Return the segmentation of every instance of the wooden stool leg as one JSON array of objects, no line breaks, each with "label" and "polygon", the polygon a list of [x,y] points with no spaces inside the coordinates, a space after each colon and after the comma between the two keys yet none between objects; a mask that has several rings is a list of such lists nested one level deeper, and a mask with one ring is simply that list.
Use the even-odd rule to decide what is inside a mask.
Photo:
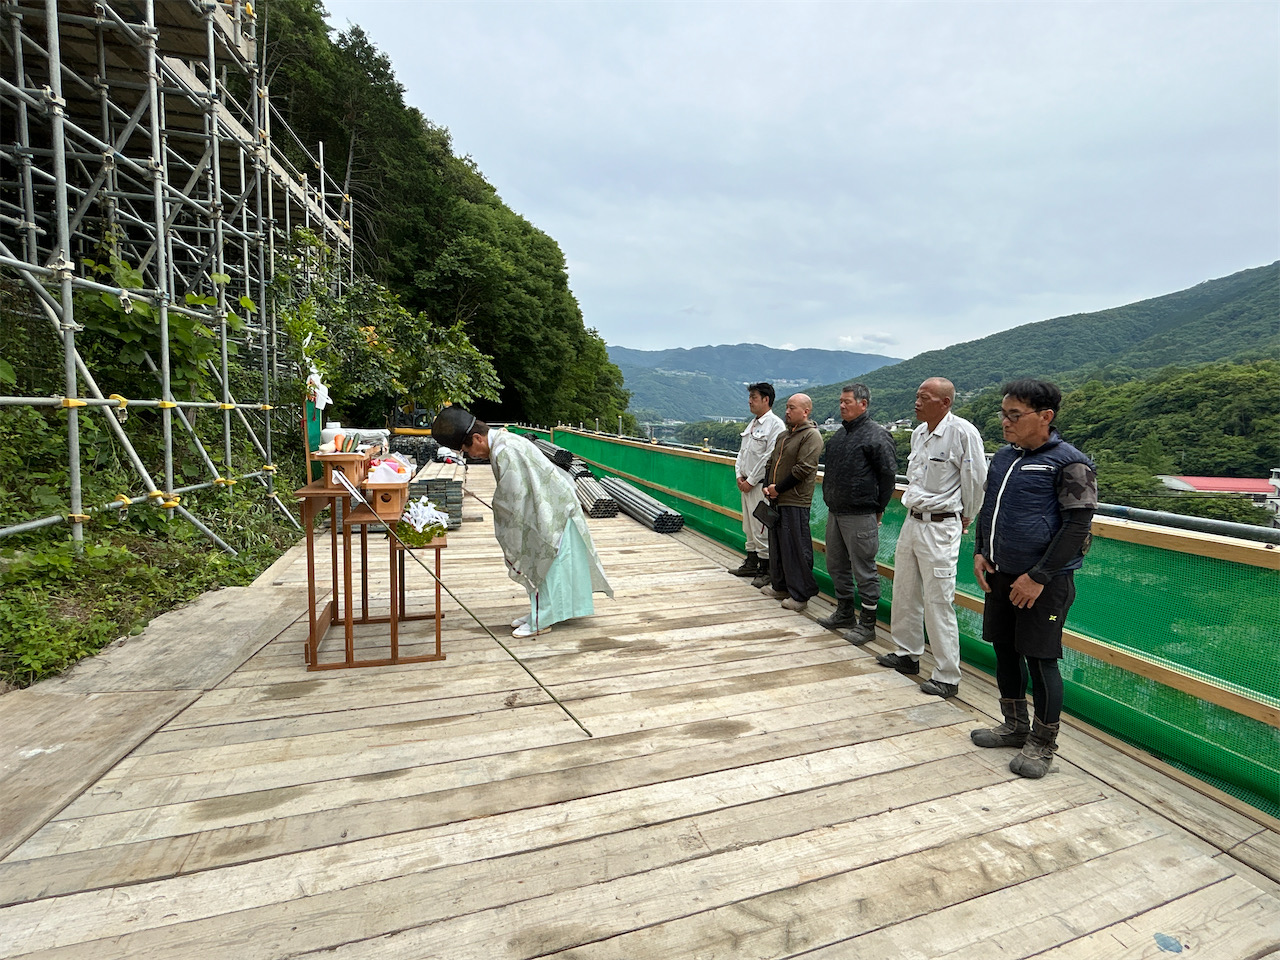
[{"label": "wooden stool leg", "polygon": [[389,572],[390,576],[389,609],[391,656],[392,662],[398,662],[399,655],[398,644],[398,629],[400,618],[399,603],[398,599],[401,587],[399,572],[399,566],[396,556],[396,546],[395,541],[389,538]]},{"label": "wooden stool leg", "polygon": [[353,607],[353,579],[352,558],[353,546],[351,542],[354,529],[348,527],[343,538],[343,567],[345,576],[344,590],[345,606],[344,615],[346,665],[351,666],[354,662]]},{"label": "wooden stool leg", "polygon": [[403,546],[395,550],[397,560],[400,580],[399,597],[399,615],[402,619],[406,617],[407,613],[406,584],[406,566],[405,555],[407,551]]},{"label": "wooden stool leg", "polygon": [[315,546],[313,525],[314,521],[310,500],[304,500],[302,513],[305,530],[307,557],[308,611],[309,628],[307,638],[304,645],[304,663],[310,667],[315,661],[315,654],[318,644],[318,628],[316,608],[315,563],[314,550]]},{"label": "wooden stool leg", "polygon": [[331,573],[331,595],[334,602],[331,623],[336,623],[342,614],[339,583],[340,568],[338,554],[338,542],[340,518],[338,506],[340,502],[347,503],[345,499],[334,497],[329,500],[331,518],[330,523]]},{"label": "wooden stool leg", "polygon": [[361,621],[368,621],[369,614],[368,539],[368,525],[363,523],[360,526],[361,552],[361,578],[362,582],[361,601]]},{"label": "wooden stool leg", "polygon": [[441,571],[441,548],[437,547],[434,551],[435,557],[435,630],[436,648],[435,652],[437,656],[442,656],[441,643],[442,600],[440,575]]}]

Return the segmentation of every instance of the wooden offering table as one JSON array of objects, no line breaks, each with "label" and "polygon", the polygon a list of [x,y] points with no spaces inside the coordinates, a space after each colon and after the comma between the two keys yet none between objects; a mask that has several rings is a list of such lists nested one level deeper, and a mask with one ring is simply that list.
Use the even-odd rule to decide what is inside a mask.
[{"label": "wooden offering table", "polygon": [[[353,499],[343,487],[329,487],[322,478],[294,492],[302,503],[302,519],[306,537],[309,611],[309,629],[303,656],[309,671],[445,660],[441,647],[441,552],[448,544],[443,534],[421,548],[407,548],[388,536],[390,600],[386,615],[370,613],[368,532],[371,525],[382,524],[394,527],[403,509],[403,496],[386,496],[388,485],[380,484],[378,495],[365,494],[368,500],[381,508],[377,513],[364,503],[353,507]],[[435,573],[434,610],[410,614],[407,610],[405,556],[406,549],[431,549],[435,551]],[[319,605],[316,575],[314,520],[327,505],[333,509],[330,531],[331,581],[328,599]],[[435,619],[435,652],[404,657],[399,650],[399,627],[402,622]],[[390,647],[388,657],[356,659],[354,627],[358,624],[388,624]],[[340,661],[320,662],[320,647],[332,626],[343,624],[344,656]],[[359,616],[355,616],[355,540],[358,535],[360,546],[359,579]],[[339,562],[338,526],[342,523],[341,558]],[[338,521],[338,503],[342,504],[342,517]]]}]

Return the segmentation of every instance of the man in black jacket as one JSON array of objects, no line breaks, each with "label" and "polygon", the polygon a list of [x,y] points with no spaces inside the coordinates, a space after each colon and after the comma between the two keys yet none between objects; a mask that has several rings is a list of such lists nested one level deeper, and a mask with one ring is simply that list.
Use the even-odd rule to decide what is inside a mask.
[{"label": "man in black jacket", "polygon": [[[828,629],[853,628],[843,634],[847,641],[859,646],[874,638],[880,586],[876,562],[879,522],[894,492],[896,469],[896,447],[888,431],[867,416],[870,394],[866,385],[855,383],[843,387],[840,402],[842,425],[831,437],[826,447],[823,498],[828,510],[825,545],[827,568],[836,590],[837,608],[833,615],[817,622]],[[854,582],[861,605],[855,600]]]}]

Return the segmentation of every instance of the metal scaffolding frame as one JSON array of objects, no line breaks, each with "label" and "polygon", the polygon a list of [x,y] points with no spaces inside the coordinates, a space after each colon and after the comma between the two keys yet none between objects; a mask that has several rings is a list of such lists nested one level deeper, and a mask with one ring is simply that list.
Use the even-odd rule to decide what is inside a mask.
[{"label": "metal scaffolding frame", "polygon": [[[0,529],[3,536],[68,522],[78,544],[92,515],[146,501],[181,516],[227,552],[233,549],[179,502],[183,493],[255,479],[290,522],[297,523],[274,489],[275,380],[281,368],[281,332],[268,296],[278,240],[296,225],[311,229],[353,270],[350,200],[323,170],[323,143],[314,156],[273,113],[261,71],[254,12],[244,0],[0,0],[0,277],[26,290],[50,326],[50,342],[61,364],[61,396],[0,397],[0,404],[57,407],[65,411],[69,470],[68,512]],[[158,387],[154,398],[128,399],[100,384],[76,347],[75,293],[109,294],[125,312],[147,303],[158,333],[159,355],[145,357]],[[83,503],[80,415],[97,409],[125,452],[146,493],[91,506]],[[216,335],[218,356],[207,371],[222,395],[218,402],[175,400],[171,367],[171,317],[192,317]],[[143,463],[124,426],[128,406],[160,409],[164,456],[157,470]],[[101,282],[84,266],[105,244],[143,275],[142,287],[125,289]],[[210,474],[207,482],[174,488],[174,419]],[[248,400],[233,396],[229,362],[232,345],[242,359],[261,365],[261,394]],[[249,440],[262,458],[262,468],[233,476],[233,436]],[[220,435],[211,443],[198,434],[188,412],[201,407],[219,411]],[[273,120],[292,139],[291,148],[313,167],[300,171],[272,140]],[[236,307],[250,314],[240,323],[228,322]],[[0,313],[0,325],[16,321]],[[341,217],[330,206],[340,200]]]}]

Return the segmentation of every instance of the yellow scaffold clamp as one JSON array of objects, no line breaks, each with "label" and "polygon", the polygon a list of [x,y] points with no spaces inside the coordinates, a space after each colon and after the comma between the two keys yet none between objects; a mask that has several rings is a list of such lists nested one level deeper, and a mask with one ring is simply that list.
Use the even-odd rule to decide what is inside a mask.
[{"label": "yellow scaffold clamp", "polygon": [[264,464],[262,467],[262,471],[269,473],[277,472],[277,466],[272,464]]},{"label": "yellow scaffold clamp", "polygon": [[146,495],[150,498],[160,500],[164,499],[165,494],[158,490],[152,490]]},{"label": "yellow scaffold clamp", "polygon": [[170,498],[160,503],[160,507],[164,509],[173,509],[178,507],[180,502],[180,497],[173,493]]},{"label": "yellow scaffold clamp", "polygon": [[273,405],[263,403],[259,405],[259,410],[269,411],[275,409]]},{"label": "yellow scaffold clamp", "polygon": [[61,406],[66,409],[77,408],[87,406],[86,401],[75,398],[62,397]]},{"label": "yellow scaffold clamp", "polygon": [[90,515],[84,514],[69,514],[67,518],[69,522],[76,523],[87,523],[92,519]]},{"label": "yellow scaffold clamp", "polygon": [[115,505],[119,511],[119,516],[122,520],[132,504],[132,500],[127,494],[119,494],[111,501],[109,505]]},{"label": "yellow scaffold clamp", "polygon": [[127,407],[129,403],[128,399],[119,394],[110,394],[109,399],[117,401],[117,406],[114,411],[117,421],[122,424],[128,419]]},{"label": "yellow scaffold clamp", "polygon": [[219,409],[228,411],[233,410],[237,408],[237,404],[233,403],[219,403]]},{"label": "yellow scaffold clamp", "polygon": [[159,409],[172,409],[178,406],[176,402],[165,400],[160,400],[156,402]]},{"label": "yellow scaffold clamp", "polygon": [[213,481],[215,485],[228,487],[236,485],[238,481],[233,479],[229,479],[219,476]]}]

